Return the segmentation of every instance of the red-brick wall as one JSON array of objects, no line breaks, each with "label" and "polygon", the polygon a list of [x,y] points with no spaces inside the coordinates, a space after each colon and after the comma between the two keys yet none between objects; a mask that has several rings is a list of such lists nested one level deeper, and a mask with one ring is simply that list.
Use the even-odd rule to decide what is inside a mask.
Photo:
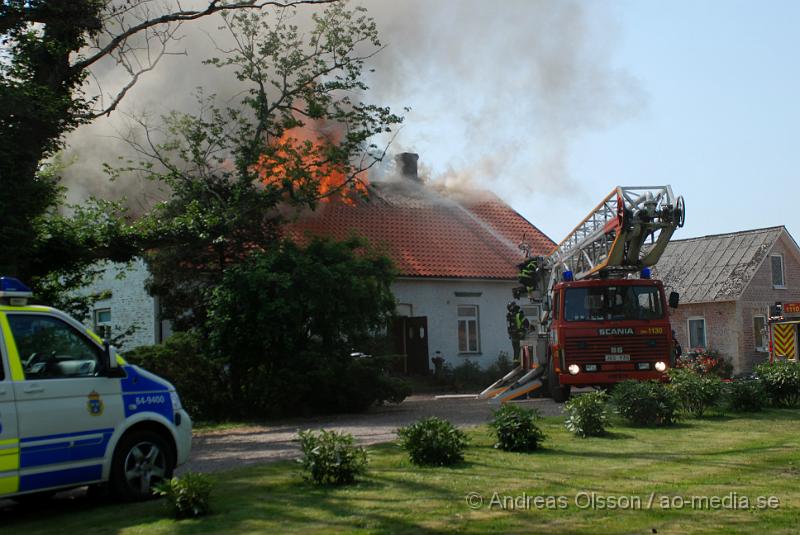
[{"label": "red-brick wall", "polygon": [[[706,333],[708,348],[716,350],[734,365],[734,373],[746,373],[751,371],[754,365],[768,358],[768,353],[755,350],[754,316],[758,314],[768,315],[768,307],[776,302],[800,302],[800,253],[791,238],[784,232],[780,236],[738,300],[734,302],[692,303],[681,304],[677,310],[670,309],[672,326],[684,351],[689,351],[688,330],[688,317],[704,317],[706,321]],[[773,288],[770,254],[783,254],[785,289]]]},{"label": "red-brick wall", "polygon": [[[767,314],[769,306],[777,302],[800,302],[800,255],[792,239],[784,232],[780,236],[764,261],[739,299],[739,310],[741,326],[740,341],[742,349],[742,360],[748,370],[755,364],[768,358],[768,353],[755,351],[755,334],[753,330],[753,317],[757,314]],[[786,288],[773,288],[772,283],[772,272],[770,256],[774,254],[782,254],[784,264],[784,279]]]},{"label": "red-brick wall", "polygon": [[689,344],[688,325],[688,318],[701,317],[705,319],[706,336],[707,348],[717,352],[736,367],[739,350],[739,345],[737,333],[739,325],[737,314],[737,307],[735,302],[719,302],[717,303],[696,303],[680,304],[677,309],[670,309],[670,321],[680,345],[685,353],[692,349]]}]

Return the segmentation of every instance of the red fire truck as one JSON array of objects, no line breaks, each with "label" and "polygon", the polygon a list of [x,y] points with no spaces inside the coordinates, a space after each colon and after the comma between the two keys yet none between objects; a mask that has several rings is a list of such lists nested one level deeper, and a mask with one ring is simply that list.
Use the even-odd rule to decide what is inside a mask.
[{"label": "red fire truck", "polygon": [[617,187],[547,256],[528,259],[521,267],[521,281],[528,299],[535,309],[543,311],[528,327],[522,346],[521,362],[517,368],[482,392],[481,397],[504,402],[524,396],[543,387],[556,401],[564,401],[569,395],[571,387],[603,386],[629,379],[660,379],[674,363],[674,344],[667,306],[677,307],[679,296],[673,292],[667,300],[661,281],[651,279],[651,267],[657,262],[675,230],[684,225],[685,205],[682,197],[674,197],[670,186],[655,187]]}]

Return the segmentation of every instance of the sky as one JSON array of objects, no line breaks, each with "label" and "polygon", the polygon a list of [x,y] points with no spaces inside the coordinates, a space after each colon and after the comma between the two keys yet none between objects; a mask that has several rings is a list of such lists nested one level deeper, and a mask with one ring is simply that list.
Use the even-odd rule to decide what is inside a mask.
[{"label": "sky", "polygon": [[[491,173],[475,177],[478,184],[492,186],[508,203],[558,243],[615,185],[640,186],[671,184],[676,195],[684,195],[687,207],[686,226],[675,233],[675,239],[778,225],[783,225],[800,241],[800,73],[797,54],[800,47],[800,2],[719,1],[669,1],[579,2],[584,26],[580,43],[557,42],[556,59],[583,47],[584,58],[572,62],[574,68],[590,71],[566,89],[568,102],[556,104],[592,116],[577,125],[559,109],[554,126],[536,127],[548,119],[546,110],[500,110],[499,127],[517,132],[533,129],[514,149],[523,165],[496,166],[502,178],[492,178]],[[516,64],[536,51],[510,50],[492,38],[497,59],[511,53],[519,56],[505,68],[491,70],[494,80],[467,77],[465,87],[456,77],[443,85],[443,94],[405,94],[413,110],[397,143],[419,152],[423,163],[432,167],[432,175],[446,174],[448,166],[464,169],[462,149],[439,141],[470,126],[455,112],[441,124],[430,124],[428,101],[442,107],[442,100],[453,98],[452,105],[476,106],[473,101],[496,98],[487,89],[494,85],[514,84]],[[495,2],[493,12],[505,25],[515,22],[507,17],[510,2]],[[489,143],[501,141],[490,122],[481,123]],[[537,163],[550,158],[563,159],[555,170]],[[514,97],[521,100],[537,98],[515,89]],[[551,144],[549,135],[568,137]]]},{"label": "sky", "polygon": [[[671,185],[676,195],[684,195],[687,207],[686,226],[674,235],[679,239],[783,224],[800,241],[800,124],[798,51],[800,47],[800,1],[707,1],[445,0],[360,0],[376,20],[385,48],[373,60],[366,100],[399,109],[411,107],[390,151],[417,151],[425,177],[455,187],[478,187],[492,190],[557,243],[615,186]],[[134,88],[122,107],[122,112],[160,114],[175,108],[189,111],[191,90],[200,84],[224,94],[231,82],[199,62],[213,53],[208,36],[219,22],[208,21],[186,28],[186,56],[169,57]],[[74,200],[86,194],[129,187],[101,183],[93,169],[119,146],[113,138],[123,130],[123,113],[82,128],[69,139],[68,159],[75,163],[66,178]],[[96,75],[106,83],[114,70]]]}]

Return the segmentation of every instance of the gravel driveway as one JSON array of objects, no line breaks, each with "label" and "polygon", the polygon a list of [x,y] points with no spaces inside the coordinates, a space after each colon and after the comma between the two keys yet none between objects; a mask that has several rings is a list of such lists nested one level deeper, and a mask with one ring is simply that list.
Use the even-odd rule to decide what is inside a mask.
[{"label": "gravel driveway", "polygon": [[[297,458],[299,454],[299,446],[296,440],[298,431],[306,429],[325,429],[351,433],[361,445],[367,445],[394,440],[396,429],[426,416],[440,416],[461,427],[477,426],[485,423],[489,420],[492,411],[499,407],[497,403],[469,398],[436,399],[432,396],[411,396],[401,404],[374,408],[365,413],[340,415],[290,420],[266,426],[252,426],[200,433],[194,437],[190,461],[179,469],[178,473],[189,471],[211,472],[229,469],[246,465],[277,460]],[[544,416],[560,415],[564,406],[547,399],[534,399],[521,402],[523,406],[535,408]]]},{"label": "gravel driveway", "polygon": [[[197,433],[193,439],[193,446],[190,461],[177,470],[178,475],[187,471],[209,472],[220,471],[263,462],[297,458],[299,454],[299,445],[296,440],[298,430],[323,428],[351,433],[361,445],[367,445],[390,441],[396,437],[395,430],[426,416],[438,416],[449,420],[460,427],[478,426],[489,421],[492,411],[500,406],[494,402],[466,397],[462,398],[436,399],[432,396],[411,396],[401,404],[374,408],[365,413],[288,420],[271,425],[242,427],[223,430]],[[564,406],[549,399],[534,399],[518,402],[523,406],[536,409],[544,416],[560,415]],[[76,500],[85,499],[85,487],[60,493],[55,502],[66,508],[75,507]],[[0,499],[0,513],[19,510],[19,506],[12,500]],[[84,504],[93,502],[89,499]]]}]

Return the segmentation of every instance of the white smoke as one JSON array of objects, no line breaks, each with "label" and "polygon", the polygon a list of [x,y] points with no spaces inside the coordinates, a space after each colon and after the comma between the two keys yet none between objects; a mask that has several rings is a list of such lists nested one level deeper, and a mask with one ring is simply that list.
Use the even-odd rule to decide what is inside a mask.
[{"label": "white smoke", "polygon": [[[613,65],[613,54],[619,31],[606,4],[565,0],[506,0],[500,3],[477,0],[366,0],[362,3],[376,20],[385,49],[371,60],[376,71],[368,77],[371,90],[363,99],[400,111],[405,105],[412,108],[391,152],[417,151],[431,178],[455,188],[480,184],[507,199],[533,193],[556,199],[577,189],[570,165],[573,144],[583,133],[608,127],[640,111],[646,99],[636,81]],[[117,138],[129,128],[123,112],[158,116],[171,110],[196,111],[195,87],[230,99],[241,89],[229,71],[203,65],[201,61],[217,54],[216,45],[225,46],[225,33],[218,30],[219,16],[184,25],[177,49],[187,54],[165,57],[155,71],[145,74],[110,119],[102,118],[70,135],[66,159],[74,161],[65,176],[72,202],[91,194],[114,197],[125,193],[131,202],[144,195],[159,196],[135,178],[110,184],[101,171],[102,162],[114,162],[117,155],[131,156],[129,148]],[[96,76],[108,93],[125,81],[121,70],[108,63]],[[301,7],[297,19],[301,26],[311,8]]]}]

